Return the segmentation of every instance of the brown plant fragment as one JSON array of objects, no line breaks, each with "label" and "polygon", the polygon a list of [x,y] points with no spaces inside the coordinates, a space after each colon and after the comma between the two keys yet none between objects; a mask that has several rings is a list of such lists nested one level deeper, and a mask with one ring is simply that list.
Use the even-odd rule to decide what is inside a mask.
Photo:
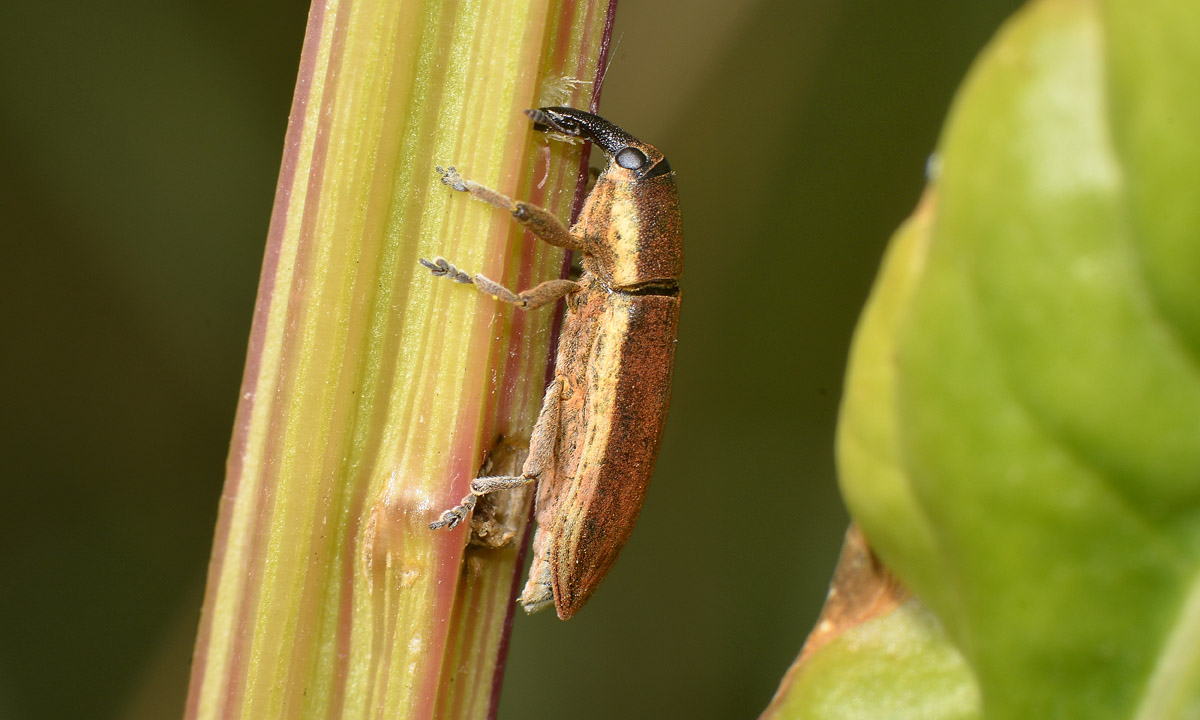
[{"label": "brown plant fragment", "polygon": [[847,531],[828,594],[819,619],[807,639],[799,655],[785,675],[774,697],[759,719],[764,720],[775,717],[784,705],[794,681],[800,674],[807,660],[820,649],[851,629],[896,610],[909,596],[909,592],[872,552],[868,542],[856,524],[851,524]]},{"label": "brown plant fragment", "polygon": [[803,663],[807,657],[849,629],[892,611],[909,597],[909,592],[893,574],[886,568],[872,551],[866,539],[856,524],[851,524],[847,531],[828,595],[817,623],[808,638],[796,662]]}]

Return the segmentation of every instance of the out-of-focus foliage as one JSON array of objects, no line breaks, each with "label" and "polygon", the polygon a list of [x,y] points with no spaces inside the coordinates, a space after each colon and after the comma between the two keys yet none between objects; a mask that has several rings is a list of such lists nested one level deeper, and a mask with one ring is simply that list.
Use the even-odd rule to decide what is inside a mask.
[{"label": "out-of-focus foliage", "polygon": [[946,635],[943,625],[879,562],[856,525],[850,526],[822,615],[796,661],[783,679],[777,694],[759,720],[870,720],[883,717],[895,720],[973,720],[981,716],[978,690],[964,659]]},{"label": "out-of-focus foliage", "polygon": [[1189,718],[1200,700],[1200,293],[1200,135],[1200,94],[1191,89],[1200,67],[1200,7],[1188,3],[1040,0],[1015,17],[984,52],[959,94],[932,166],[936,178],[913,223],[897,237],[856,337],[839,439],[840,476],[849,507],[880,556],[939,617],[976,677],[987,717]]}]

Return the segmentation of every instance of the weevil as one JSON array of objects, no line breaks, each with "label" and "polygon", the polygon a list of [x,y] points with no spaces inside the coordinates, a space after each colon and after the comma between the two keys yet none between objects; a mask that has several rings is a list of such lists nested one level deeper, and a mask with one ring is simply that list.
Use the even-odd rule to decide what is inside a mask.
[{"label": "weevil", "polygon": [[582,272],[578,280],[551,280],[517,293],[481,275],[469,275],[442,258],[419,261],[434,274],[474,285],[481,291],[521,309],[534,309],[565,298],[566,311],[554,373],[530,439],[529,455],[519,476],[479,477],[471,483],[471,494],[430,526],[453,528],[469,514],[479,496],[536,482],[536,530],[530,575],[519,601],[529,613],[554,605],[560,619],[570,619],[587,601],[617,559],[635,524],[653,471],[668,409],[681,298],[682,250],[681,221],[674,175],[663,153],[594,114],[563,106],[526,111],[537,129],[559,140],[587,140],[600,147],[609,158],[570,229],[543,208],[517,201],[461,177],[455,168],[438,168],[446,185],[511,213],[515,220],[546,243],[582,253]]}]

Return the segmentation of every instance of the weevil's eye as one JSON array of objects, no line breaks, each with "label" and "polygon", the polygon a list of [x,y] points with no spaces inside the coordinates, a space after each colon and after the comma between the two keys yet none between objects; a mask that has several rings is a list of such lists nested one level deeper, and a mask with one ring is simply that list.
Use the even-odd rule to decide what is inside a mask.
[{"label": "weevil's eye", "polygon": [[615,161],[620,167],[631,170],[638,170],[642,168],[647,161],[647,156],[641,151],[633,147],[626,147],[618,152],[615,156]]}]

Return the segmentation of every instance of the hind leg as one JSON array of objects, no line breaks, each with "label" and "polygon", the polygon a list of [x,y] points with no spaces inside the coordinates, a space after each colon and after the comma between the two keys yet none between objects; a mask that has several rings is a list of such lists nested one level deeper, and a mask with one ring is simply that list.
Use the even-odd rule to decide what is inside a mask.
[{"label": "hind leg", "polygon": [[430,529],[453,528],[473,510],[480,496],[497,491],[515,488],[537,481],[552,462],[559,424],[560,381],[557,377],[547,389],[541,410],[530,440],[530,451],[520,476],[492,476],[475,478],[471,484],[471,492],[455,507],[444,511],[438,520],[430,524]]}]

